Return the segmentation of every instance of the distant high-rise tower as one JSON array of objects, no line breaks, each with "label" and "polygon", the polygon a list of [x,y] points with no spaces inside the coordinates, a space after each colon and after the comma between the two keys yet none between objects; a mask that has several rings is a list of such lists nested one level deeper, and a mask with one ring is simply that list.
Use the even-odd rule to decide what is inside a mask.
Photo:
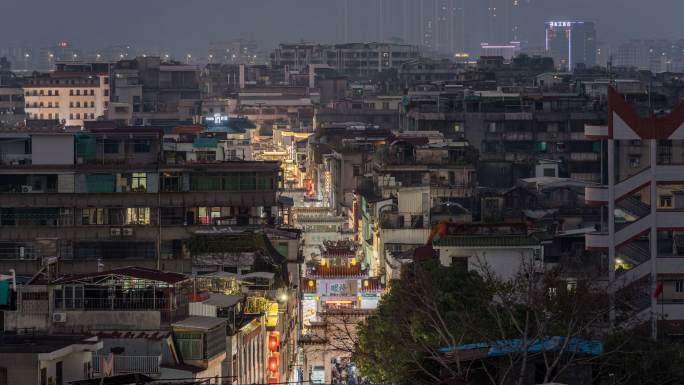
[{"label": "distant high-rise tower", "polygon": [[547,54],[553,58],[557,69],[572,71],[579,64],[583,64],[587,66],[592,66],[596,65],[596,32],[594,23],[590,22],[564,21],[552,21],[546,23],[546,29],[545,44]]}]

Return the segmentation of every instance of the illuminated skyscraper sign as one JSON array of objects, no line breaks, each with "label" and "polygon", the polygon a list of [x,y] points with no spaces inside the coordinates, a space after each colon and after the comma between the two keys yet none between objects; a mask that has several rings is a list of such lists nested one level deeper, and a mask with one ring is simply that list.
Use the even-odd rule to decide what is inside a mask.
[{"label": "illuminated skyscraper sign", "polygon": [[547,54],[554,59],[555,64],[558,69],[571,71],[579,64],[583,64],[590,67],[596,65],[596,32],[594,23],[590,22],[572,21],[550,21],[546,23],[546,34],[545,38]]}]

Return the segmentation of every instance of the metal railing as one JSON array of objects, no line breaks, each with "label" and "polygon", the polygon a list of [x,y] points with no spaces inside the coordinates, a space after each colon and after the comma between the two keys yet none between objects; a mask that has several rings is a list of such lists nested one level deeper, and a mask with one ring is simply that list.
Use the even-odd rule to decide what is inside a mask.
[{"label": "metal railing", "polygon": [[[153,356],[116,355],[115,354],[113,370],[115,375],[122,374],[136,373],[149,374],[159,374],[162,359],[161,355]],[[101,359],[106,358],[106,356],[96,355],[92,355],[92,367],[94,373],[100,373],[100,367]]]},{"label": "metal railing", "polygon": [[62,310],[129,310],[168,310],[177,308],[179,304],[168,300],[159,298],[155,299],[149,298],[108,298],[104,297],[96,298],[66,298],[55,297],[55,308]]}]

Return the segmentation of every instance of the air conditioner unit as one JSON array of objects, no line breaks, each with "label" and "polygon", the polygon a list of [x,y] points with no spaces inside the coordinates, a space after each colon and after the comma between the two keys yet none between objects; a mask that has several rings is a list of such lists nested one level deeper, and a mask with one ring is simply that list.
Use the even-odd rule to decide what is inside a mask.
[{"label": "air conditioner unit", "polygon": [[22,193],[28,193],[32,192],[32,186],[30,185],[22,185],[21,188]]},{"label": "air conditioner unit", "polygon": [[66,313],[61,313],[63,312],[57,313],[57,312],[52,314],[52,321],[55,323],[65,323],[66,321]]},{"label": "air conditioner unit", "polygon": [[119,228],[110,228],[110,236],[120,236],[121,234],[121,229]]},{"label": "air conditioner unit", "polygon": [[133,236],[134,232],[132,227],[131,229],[130,227],[128,228],[122,228],[122,236]]}]

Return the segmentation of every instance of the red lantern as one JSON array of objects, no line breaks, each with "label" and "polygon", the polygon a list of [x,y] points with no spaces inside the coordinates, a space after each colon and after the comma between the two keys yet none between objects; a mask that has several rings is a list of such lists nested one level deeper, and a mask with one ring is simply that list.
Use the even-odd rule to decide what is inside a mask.
[{"label": "red lantern", "polygon": [[280,364],[280,357],[279,353],[275,352],[277,353],[272,353],[272,354],[268,359],[268,368],[270,372],[277,372],[279,368]]},{"label": "red lantern", "polygon": [[276,385],[280,383],[279,378],[277,375],[275,376],[270,376],[267,381],[267,385]]},{"label": "red lantern", "polygon": [[268,348],[270,352],[275,352],[277,351],[280,344],[279,337],[279,332],[270,332],[268,338]]}]

